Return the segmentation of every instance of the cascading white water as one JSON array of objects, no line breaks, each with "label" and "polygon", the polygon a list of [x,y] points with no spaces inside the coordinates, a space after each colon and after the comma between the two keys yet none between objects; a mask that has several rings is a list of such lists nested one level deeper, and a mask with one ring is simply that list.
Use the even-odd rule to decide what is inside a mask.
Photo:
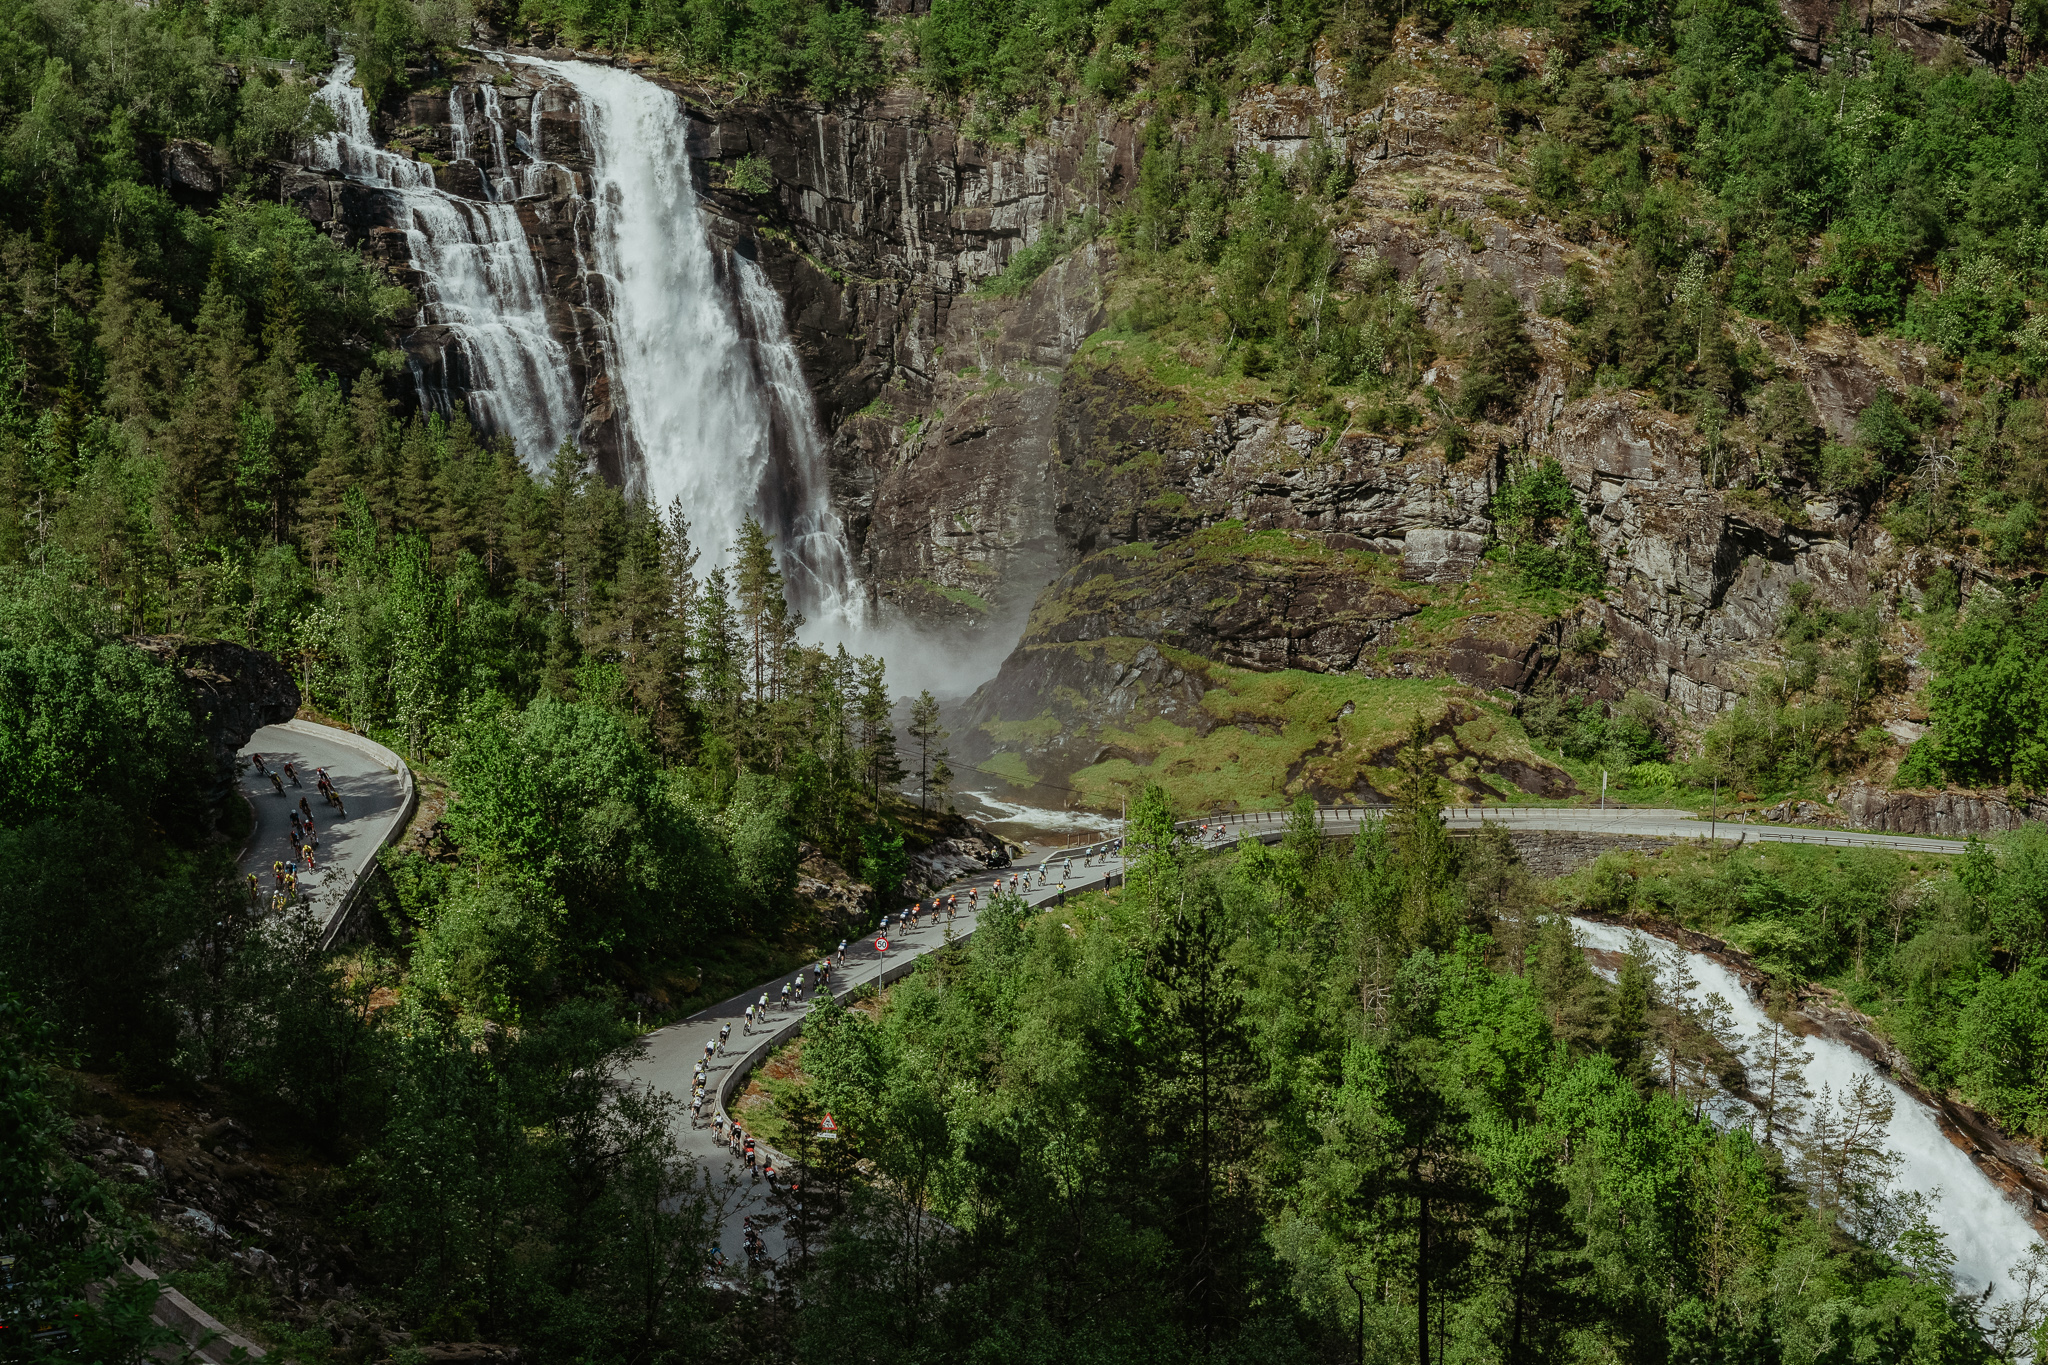
[{"label": "cascading white water", "polygon": [[[1946,1235],[1959,1287],[1974,1295],[1990,1286],[1994,1303],[2013,1297],[2008,1272],[2039,1239],[2021,1212],[1967,1156],[1944,1136],[1931,1110],[1889,1080],[1854,1049],[1822,1036],[1803,1039],[1813,1058],[1805,1073],[1809,1086],[1817,1092],[1824,1083],[1840,1097],[1863,1075],[1873,1076],[1890,1091],[1895,1107],[1887,1132],[1888,1144],[1904,1159],[1895,1183],[1903,1190],[1941,1191],[1929,1217]],[[1745,1038],[1770,1017],[1749,998],[1740,977],[1713,958],[1655,939],[1659,947],[1682,952],[1698,984],[1689,998],[1695,1007],[1703,1005],[1709,992],[1725,997]],[[1630,948],[1630,930],[1576,917],[1573,923],[1584,945],[1624,953]]]},{"label": "cascading white water", "polygon": [[[577,431],[581,416],[567,354],[548,328],[543,280],[513,205],[502,202],[478,203],[437,189],[431,167],[379,148],[371,136],[369,114],[361,92],[352,84],[354,60],[343,58],[318,94],[335,115],[338,131],[311,139],[305,163],[316,168],[331,169],[392,196],[425,290],[422,324],[446,328],[459,365],[458,384],[473,419],[485,432],[508,434],[523,459],[539,465]],[[414,372],[422,406],[447,411],[456,395],[416,364]],[[468,157],[471,135],[459,90],[451,98],[451,123],[459,155]],[[505,165],[493,101],[486,104],[502,176]]]},{"label": "cascading white water", "polygon": [[658,507],[679,497],[709,560],[722,559],[748,516],[757,517],[773,537],[796,603],[814,617],[849,619],[851,571],[843,529],[830,506],[824,444],[777,296],[752,261],[711,247],[691,185],[685,110],[675,95],[629,72],[601,66],[529,60],[575,90],[590,154],[594,218],[590,250],[607,320],[606,361],[631,477]]},{"label": "cascading white water", "polygon": [[755,261],[735,257],[741,305],[756,354],[759,380],[769,395],[777,449],[787,450],[787,472],[797,483],[783,499],[782,524],[798,599],[831,616],[847,620],[854,612],[846,593],[852,579],[852,567],[842,524],[829,505],[827,457],[811,395],[784,321],[782,302]]},{"label": "cascading white water", "polygon": [[[490,129],[494,159],[490,168],[484,170],[484,179],[494,199],[508,199],[514,197],[511,164],[506,151],[502,107],[495,85],[486,84],[480,87],[483,103],[483,113]],[[535,99],[535,109],[539,107],[539,100]]]}]

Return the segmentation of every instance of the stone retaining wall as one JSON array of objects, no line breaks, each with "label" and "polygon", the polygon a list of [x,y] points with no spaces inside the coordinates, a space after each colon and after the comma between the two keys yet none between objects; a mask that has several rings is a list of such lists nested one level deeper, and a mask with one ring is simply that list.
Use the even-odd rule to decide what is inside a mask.
[{"label": "stone retaining wall", "polygon": [[1547,877],[1564,875],[1587,867],[1603,853],[1613,850],[1656,853],[1684,841],[1665,837],[1541,830],[1511,830],[1508,837],[1524,864],[1533,875]]}]

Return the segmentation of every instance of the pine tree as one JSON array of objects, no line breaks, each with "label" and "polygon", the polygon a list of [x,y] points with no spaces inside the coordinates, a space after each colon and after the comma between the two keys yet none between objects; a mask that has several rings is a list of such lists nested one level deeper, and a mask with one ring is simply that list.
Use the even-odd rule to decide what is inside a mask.
[{"label": "pine tree", "polygon": [[488,548],[485,563],[494,581],[521,580],[531,583],[546,584],[548,505],[548,492],[531,474],[507,442],[498,443],[494,452],[490,485],[491,518],[487,528]]},{"label": "pine tree", "polygon": [[1779,1132],[1795,1132],[1811,1094],[1806,1085],[1804,1071],[1812,1058],[1796,1036],[1775,1020],[1757,1024],[1745,1062],[1749,1074],[1748,1085],[1762,1125],[1758,1140],[1770,1146]]},{"label": "pine tree", "polygon": [[227,288],[225,257],[217,253],[195,323],[189,372],[164,437],[165,476],[159,488],[168,519],[202,539],[227,533],[228,499],[233,483],[242,408],[248,394],[248,372],[253,356],[247,337],[243,304]]},{"label": "pine tree", "polygon": [[693,613],[699,593],[695,572],[698,556],[680,498],[672,500],[660,529],[660,579],[665,599],[654,644],[662,683],[647,699],[657,743],[670,755],[682,756],[690,745],[698,723],[693,702]]},{"label": "pine tree", "polygon": [[880,803],[885,786],[892,789],[908,775],[899,758],[892,720],[893,708],[885,682],[885,667],[882,658],[867,656],[859,660],[857,713],[864,779],[873,800]]},{"label": "pine tree", "polygon": [[445,569],[464,548],[482,558],[488,553],[486,530],[493,522],[495,509],[488,507],[495,461],[468,418],[466,405],[458,403],[447,421],[430,499],[432,514],[431,542],[436,564]]},{"label": "pine tree", "polygon": [[1576,940],[1569,917],[1554,913],[1541,920],[1530,955],[1529,978],[1545,1008],[1555,1038],[1575,1051],[1596,1046],[1605,1031],[1607,1008],[1601,984],[1587,963],[1582,944]]},{"label": "pine tree", "polygon": [[750,696],[757,713],[780,697],[787,652],[793,647],[804,618],[790,610],[772,539],[757,520],[749,516],[744,523],[734,553],[733,585],[741,628],[749,645]]},{"label": "pine tree", "polygon": [[1698,1055],[1697,1028],[1688,1009],[1688,1002],[1700,983],[1690,968],[1688,955],[1674,945],[1660,955],[1651,1018],[1658,1049],[1663,1053],[1666,1090],[1675,1099],[1680,1097],[1682,1080],[1690,1061]]},{"label": "pine tree", "polygon": [[295,527],[299,494],[312,461],[311,446],[302,418],[302,389],[319,385],[310,370],[302,374],[303,352],[296,280],[282,255],[277,256],[264,303],[261,336],[263,358],[255,373],[253,401],[258,413],[245,417],[244,455],[238,479],[251,539],[262,537],[273,544],[285,544]]},{"label": "pine tree", "polygon": [[1410,943],[1443,949],[1454,939],[1463,908],[1456,874],[1457,855],[1443,821],[1444,785],[1436,770],[1420,717],[1413,720],[1397,761],[1400,776],[1394,807],[1387,818],[1388,831],[1404,883],[1402,926],[1404,938]]},{"label": "pine tree", "polygon": [[604,615],[609,588],[617,574],[625,539],[626,520],[625,501],[621,491],[588,470],[569,504],[562,540],[564,597],[572,620],[580,631]]},{"label": "pine tree", "polygon": [[696,669],[697,696],[710,730],[730,749],[737,732],[745,696],[743,645],[739,635],[724,566],[715,567],[704,578],[693,617],[693,647]]},{"label": "pine tree", "polygon": [[100,261],[101,293],[95,312],[96,346],[105,363],[103,409],[117,421],[130,425],[145,441],[153,438],[171,411],[172,401],[183,385],[187,348],[187,335],[170,321],[156,300],[145,297],[133,256],[110,238]]},{"label": "pine tree", "polygon": [[532,571],[545,583],[549,600],[559,608],[567,601],[569,564],[568,539],[576,505],[587,477],[587,461],[572,443],[565,441],[555,452],[542,485],[535,531],[538,541],[538,562]]},{"label": "pine tree", "polygon": [[1179,1281],[1165,1286],[1178,1299],[1181,1316],[1199,1350],[1205,1355],[1234,1328],[1247,1304],[1247,1262],[1260,1241],[1249,1162],[1257,1131],[1252,1102],[1258,1080],[1242,982],[1228,955],[1235,939],[1217,886],[1206,877],[1195,880],[1163,923],[1147,955],[1152,1010],[1141,1067],[1143,1105],[1157,1196],[1163,1203],[1163,1230],[1179,1247]]},{"label": "pine tree", "polygon": [[942,726],[939,705],[929,690],[923,690],[911,705],[908,730],[918,756],[917,773],[921,810],[928,809],[931,795],[942,792],[951,775],[945,763],[949,755],[943,744],[949,733]]},{"label": "pine tree", "polygon": [[1649,1074],[1644,1048],[1649,1030],[1649,1018],[1655,976],[1646,942],[1639,936],[1632,936],[1630,951],[1621,962],[1602,1049],[1615,1059],[1617,1071],[1633,1082],[1644,1084]]},{"label": "pine tree", "polygon": [[447,606],[442,584],[430,566],[428,546],[422,537],[410,536],[397,541],[390,552],[390,580],[385,599],[392,624],[390,683],[396,725],[406,744],[408,757],[416,759],[425,752],[430,736],[442,717],[447,685]]},{"label": "pine tree", "polygon": [[414,417],[405,427],[394,466],[395,529],[403,533],[430,536],[436,524],[436,491],[446,433],[445,423],[437,413]]},{"label": "pine tree", "polygon": [[[672,756],[678,753],[686,731],[689,591],[680,591],[672,575],[680,566],[669,540],[673,534],[687,535],[687,522],[676,521],[673,531],[642,498],[626,503],[623,543],[616,574],[600,614],[586,641],[596,654],[619,665],[626,705],[647,720],[658,747]],[[692,561],[695,554],[685,548],[683,556]]]},{"label": "pine tree", "polygon": [[1533,882],[1504,825],[1488,820],[1464,851],[1461,872],[1464,898],[1471,909],[1486,920],[1510,972],[1522,975],[1537,927]]},{"label": "pine tree", "polygon": [[366,370],[351,387],[347,405],[347,422],[325,432],[308,477],[305,497],[302,501],[300,531],[315,571],[334,567],[335,540],[346,523],[348,497],[352,490],[360,491],[376,453],[390,437],[392,404],[385,398],[374,373]]},{"label": "pine tree", "polygon": [[1866,1235],[1868,1220],[1886,1194],[1903,1159],[1887,1145],[1887,1130],[1896,1108],[1892,1090],[1866,1071],[1839,1097],[1825,1083],[1815,1103],[1811,1121],[1797,1142],[1801,1178],[1814,1204],[1851,1235]]}]

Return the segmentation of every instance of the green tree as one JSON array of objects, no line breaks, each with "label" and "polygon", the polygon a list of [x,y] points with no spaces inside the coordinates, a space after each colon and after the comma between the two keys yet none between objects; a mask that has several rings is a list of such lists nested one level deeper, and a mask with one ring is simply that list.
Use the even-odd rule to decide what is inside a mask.
[{"label": "green tree", "polygon": [[1459,383],[1457,405],[1460,415],[1470,418],[1505,416],[1534,377],[1539,357],[1523,322],[1520,304],[1509,284],[1488,277],[1467,281],[1463,291],[1463,342],[1466,352],[1466,367]]},{"label": "green tree", "polygon": [[885,788],[893,790],[908,774],[899,757],[892,720],[893,706],[886,687],[883,660],[869,656],[859,661],[856,711],[859,730],[858,740],[865,780],[871,800],[880,803]]},{"label": "green tree", "polygon": [[953,776],[947,764],[949,754],[944,743],[949,733],[942,725],[939,705],[929,690],[923,690],[911,704],[908,731],[917,752],[917,777],[921,809],[927,809],[933,795],[942,797]]},{"label": "green tree", "polygon": [[881,820],[869,825],[862,835],[861,879],[871,887],[873,913],[879,914],[900,899],[910,866],[901,831]]}]

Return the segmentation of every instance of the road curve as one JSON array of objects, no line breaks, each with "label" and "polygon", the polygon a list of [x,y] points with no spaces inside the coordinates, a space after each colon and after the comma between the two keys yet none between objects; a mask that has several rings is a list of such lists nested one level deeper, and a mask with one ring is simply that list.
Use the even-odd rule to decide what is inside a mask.
[{"label": "road curve", "polygon": [[[410,775],[380,760],[354,736],[299,722],[259,730],[243,753],[260,752],[273,769],[290,760],[305,782],[282,797],[251,763],[240,779],[258,819],[240,862],[268,891],[270,862],[284,857],[289,835],[288,807],[304,794],[321,822],[321,870],[301,878],[323,925],[344,903],[413,799]],[[676,1133],[683,1152],[715,1176],[742,1173],[732,1153],[714,1142],[714,1121],[753,1068],[798,1031],[817,993],[814,963],[645,1035],[639,1054],[625,1074],[627,1082],[668,1093],[687,1106],[695,1065],[728,1022],[733,1036],[708,1067],[708,1083],[714,1102],[697,1125],[682,1110]],[[840,998],[865,984],[887,984],[909,973],[918,958],[974,932],[979,915],[966,907],[970,888],[984,906],[988,892],[1016,876],[1018,894],[1034,908],[1059,900],[1064,892],[1096,889],[1122,877],[1123,862],[1113,853],[1090,857],[1048,854],[1034,864],[961,877],[944,889],[963,898],[957,916],[908,932],[892,931],[886,952],[876,949],[873,935],[848,943],[845,962],[831,972],[831,992]],[[1953,854],[1965,845],[1959,840],[1701,820],[1685,810],[1509,807],[1446,807],[1446,825],[1462,832],[1491,821],[1520,829],[1651,837],[1812,843]],[[1181,822],[1181,831],[1208,845],[1224,845],[1246,836],[1275,841],[1286,831],[1289,811],[1215,815]],[[721,1246],[732,1263],[740,1259],[742,1217],[768,1218],[766,1183],[745,1183],[724,1210]],[[1318,824],[1329,837],[1347,836],[1384,811],[1351,805],[1319,808]],[[310,777],[314,767],[324,767],[344,794],[349,816],[329,826]],[[766,1024],[747,1029],[744,1009],[766,995],[771,1005]],[[801,976],[806,986],[789,1009],[779,1008],[782,986]],[[779,1239],[770,1229],[770,1251],[779,1250]]]},{"label": "road curve", "polygon": [[[641,1053],[626,1075],[630,1082],[672,1095],[686,1107],[696,1065],[725,1023],[732,1025],[732,1038],[708,1066],[707,1085],[714,1102],[706,1106],[701,1124],[693,1125],[685,1107],[676,1132],[683,1151],[715,1175],[745,1175],[734,1154],[716,1143],[714,1123],[753,1069],[776,1048],[798,1032],[816,994],[814,968],[776,978],[645,1036]],[[1516,829],[1675,838],[1713,838],[1728,844],[1761,841],[1812,843],[1954,854],[1964,847],[1963,841],[1700,820],[1688,811],[1674,809],[1446,807],[1445,823],[1454,830],[1476,830],[1489,820]],[[970,887],[984,905],[987,891],[1017,873],[1020,895],[1033,907],[1058,901],[1063,891],[1094,890],[1122,876],[1123,864],[1113,853],[1088,859],[1049,854],[1033,865],[963,876],[944,890],[961,896],[961,909],[951,924],[951,941],[971,935],[979,916],[965,908]],[[886,984],[908,973],[917,959],[949,942],[945,920],[907,934],[891,933],[887,954],[876,950],[872,936],[848,944],[846,963],[830,975],[831,992],[837,999],[868,983]],[[1284,811],[1211,816],[1180,822],[1182,831],[1216,847],[1247,836],[1276,841],[1283,834],[1291,814]],[[739,1263],[742,1218],[770,1219],[766,1182],[744,1184],[724,1212],[721,1246],[730,1263]],[[1350,805],[1319,808],[1318,823],[1329,837],[1347,836],[1384,811]],[[767,1025],[745,1032],[745,1008],[766,995],[772,1006]],[[790,1009],[779,1009],[782,986],[802,976],[806,990]],[[768,1238],[771,1254],[781,1249],[771,1227]]]},{"label": "road curve", "polygon": [[[295,858],[289,815],[303,798],[312,813],[319,838],[315,871],[298,870],[300,892],[325,934],[363,876],[374,866],[376,854],[409,816],[414,794],[412,780],[403,763],[380,746],[334,728],[297,720],[259,729],[242,749],[238,787],[255,813],[255,823],[237,861],[242,873],[256,875],[263,904],[268,904],[273,884],[272,865]],[[338,818],[317,792],[316,768],[324,768],[341,796],[346,815]],[[283,793],[253,763],[257,753],[282,782]],[[299,777],[299,786],[282,775],[288,761]]]}]

